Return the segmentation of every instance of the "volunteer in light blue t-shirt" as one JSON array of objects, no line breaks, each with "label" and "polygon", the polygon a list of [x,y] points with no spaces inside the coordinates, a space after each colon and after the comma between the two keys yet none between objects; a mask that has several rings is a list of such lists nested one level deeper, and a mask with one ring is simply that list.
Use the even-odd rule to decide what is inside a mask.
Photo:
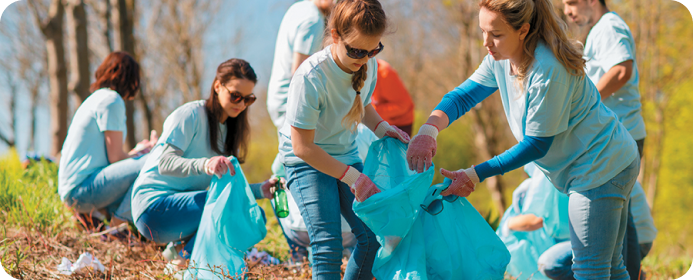
[{"label": "volunteer in light blue t-shirt", "polygon": [[[114,227],[132,219],[130,208],[130,198],[131,188],[145,160],[146,154],[156,140],[154,134],[151,139],[140,142],[137,147],[128,153],[123,151],[123,143],[127,132],[126,125],[125,101],[134,99],[139,89],[139,65],[131,56],[123,52],[113,52],[107,56],[103,63],[99,66],[95,74],[96,81],[91,85],[92,94],[84,100],[75,113],[62,148],[58,174],[59,180],[58,192],[62,201],[78,213],[79,224],[91,229],[100,223],[92,218],[101,216],[99,211],[104,210],[111,216],[110,226]],[[123,234],[113,230],[112,235],[118,237]]]},{"label": "volunteer in light blue t-shirt", "polygon": [[[228,172],[232,175],[236,173],[228,157],[233,156],[243,163],[248,150],[250,129],[247,109],[256,99],[253,91],[258,78],[249,63],[241,59],[231,59],[218,66],[209,99],[189,102],[179,107],[165,119],[162,135],[151,153],[134,185],[132,200],[133,217],[138,231],[148,239],[160,244],[167,244],[181,251],[173,261],[178,265],[186,264],[180,257],[189,258],[195,242],[190,242],[198,228],[206,200],[207,189],[210,185],[213,174],[220,177]],[[278,180],[272,179],[259,184],[252,184],[251,187],[256,198],[272,198],[270,187]]]},{"label": "volunteer in light blue t-shirt", "polygon": [[581,51],[568,38],[550,0],[507,0],[502,2],[481,1],[479,19],[485,47],[489,53],[472,76],[457,88],[446,95],[410,143],[407,156],[411,168],[420,172],[431,166],[431,161],[436,152],[436,137],[439,132],[495,91],[499,91],[509,125],[514,136],[519,143],[500,155],[478,165],[457,171],[441,170],[442,175],[454,181],[442,195],[468,196],[481,180],[513,170],[533,161],[546,175],[557,189],[569,195],[569,213],[571,225],[571,246],[575,257],[572,268],[576,279],[596,278],[628,279],[629,275],[623,264],[621,253],[627,220],[629,197],[639,170],[639,159],[635,142],[613,112],[603,105],[596,87],[586,76]]}]

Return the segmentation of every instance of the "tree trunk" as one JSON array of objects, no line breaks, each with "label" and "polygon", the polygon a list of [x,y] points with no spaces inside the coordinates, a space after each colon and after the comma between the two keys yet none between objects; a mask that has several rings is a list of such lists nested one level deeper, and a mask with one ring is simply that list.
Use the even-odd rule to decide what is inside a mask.
[{"label": "tree trunk", "polygon": [[34,1],[28,1],[34,10],[35,18],[38,23],[45,38],[50,91],[51,109],[51,124],[52,136],[51,153],[57,160],[67,133],[68,125],[67,117],[68,113],[68,95],[67,76],[64,45],[63,30],[63,20],[65,12],[63,4],[60,0],[52,0],[49,9],[46,19],[41,19],[40,13]]},{"label": "tree trunk", "polygon": [[68,89],[78,99],[76,105],[81,104],[90,94],[89,89],[90,85],[89,62],[88,36],[87,31],[87,21],[84,0],[66,0],[66,7],[68,29],[73,31],[69,33],[70,51],[71,78]]},{"label": "tree trunk", "polygon": [[[137,59],[135,55],[134,28],[134,8],[135,10],[134,0],[110,0],[112,10],[114,13],[111,17],[113,22],[114,34],[114,41],[115,49],[118,50],[125,51]],[[134,114],[135,109],[133,101],[125,101],[127,120],[126,119],[127,134],[126,141],[123,146],[127,149],[133,148],[137,143],[135,135]]]}]

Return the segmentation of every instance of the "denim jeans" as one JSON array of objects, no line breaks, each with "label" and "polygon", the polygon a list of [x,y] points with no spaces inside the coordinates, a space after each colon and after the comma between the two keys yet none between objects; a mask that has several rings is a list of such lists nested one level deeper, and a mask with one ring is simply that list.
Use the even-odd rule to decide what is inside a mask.
[{"label": "denim jeans", "polygon": [[573,261],[572,270],[576,279],[630,279],[622,257],[623,243],[627,225],[629,197],[639,172],[639,160],[637,157],[630,165],[606,183],[596,188],[587,191],[570,193],[569,210],[571,238],[571,246],[573,253]]},{"label": "denim jeans", "polygon": [[192,191],[177,193],[159,198],[144,211],[136,222],[136,226],[139,232],[148,239],[160,244],[183,241],[187,243],[184,249],[188,253],[187,256],[191,253],[194,245],[194,236],[198,229],[206,201],[207,191]]},{"label": "denim jeans", "polygon": [[[294,166],[285,166],[288,182],[288,186],[295,200],[306,225],[310,239],[313,256],[313,279],[340,279],[342,251],[342,236],[340,214],[341,213],[350,226],[357,240],[357,244],[347,264],[344,279],[373,279],[372,268],[376,253],[380,246],[373,232],[357,217],[352,209],[352,205],[355,197],[346,184],[335,178],[321,172],[306,164]],[[360,171],[363,169],[363,164],[359,163],[352,166]]]},{"label": "denim jeans", "polygon": [[144,164],[148,155],[137,158],[129,158],[113,163],[94,173],[86,179],[77,187],[72,190],[66,198],[65,202],[76,210],[81,213],[90,213],[101,209],[105,209],[112,215],[120,219],[132,222],[133,220],[131,212],[131,197],[133,184]]}]

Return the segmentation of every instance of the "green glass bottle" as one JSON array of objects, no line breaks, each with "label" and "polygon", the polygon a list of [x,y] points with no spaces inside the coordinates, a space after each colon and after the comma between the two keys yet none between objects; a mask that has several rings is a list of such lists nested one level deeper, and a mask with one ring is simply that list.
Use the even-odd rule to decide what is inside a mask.
[{"label": "green glass bottle", "polygon": [[289,209],[287,195],[285,190],[279,180],[276,184],[276,189],[273,200],[276,214],[279,218],[286,218],[289,214]]}]

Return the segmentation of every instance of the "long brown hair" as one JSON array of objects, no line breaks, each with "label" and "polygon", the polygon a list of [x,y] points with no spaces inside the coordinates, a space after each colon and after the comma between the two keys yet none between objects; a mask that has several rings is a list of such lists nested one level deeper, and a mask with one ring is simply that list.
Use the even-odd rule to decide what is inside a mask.
[{"label": "long brown hair", "polygon": [[525,22],[530,24],[529,31],[523,43],[523,48],[524,56],[520,65],[516,65],[518,70],[517,73],[519,88],[522,89],[530,68],[534,60],[534,52],[539,41],[542,40],[553,53],[557,60],[567,69],[570,74],[582,77],[586,75],[584,69],[586,61],[583,59],[581,49],[578,42],[569,40],[566,32],[567,26],[563,20],[557,15],[550,0],[482,0],[479,4],[480,8],[485,8],[493,12],[499,13],[503,15],[504,21],[514,29],[519,30]]},{"label": "long brown hair", "polygon": [[126,100],[137,95],[140,85],[140,67],[133,57],[126,52],[121,51],[117,51],[109,54],[95,72],[95,82],[90,85],[90,91],[93,92],[101,88],[109,88],[117,92],[122,98]]},{"label": "long brown hair", "polygon": [[[387,30],[387,18],[379,0],[341,0],[334,8],[331,13],[325,33],[325,38],[331,38],[331,30],[335,30],[336,32],[343,40],[351,38],[356,35],[354,31],[358,31],[361,35],[370,36],[380,36]],[[367,78],[367,64],[364,64],[359,70],[353,73],[352,78],[352,87],[357,93],[353,104],[350,110],[342,119],[342,125],[354,132],[365,114],[362,98],[361,100],[360,92]]]},{"label": "long brown hair", "polygon": [[238,159],[239,163],[243,163],[247,154],[250,131],[250,127],[248,119],[248,110],[247,106],[236,118],[228,117],[225,123],[227,130],[224,146],[222,151],[218,146],[218,130],[216,129],[223,112],[214,84],[218,81],[223,85],[233,79],[247,79],[257,84],[257,77],[253,69],[247,61],[235,58],[225,61],[218,66],[215,78],[212,84],[210,95],[205,104],[209,128],[209,134],[211,149],[215,152],[227,156],[232,155]]}]

